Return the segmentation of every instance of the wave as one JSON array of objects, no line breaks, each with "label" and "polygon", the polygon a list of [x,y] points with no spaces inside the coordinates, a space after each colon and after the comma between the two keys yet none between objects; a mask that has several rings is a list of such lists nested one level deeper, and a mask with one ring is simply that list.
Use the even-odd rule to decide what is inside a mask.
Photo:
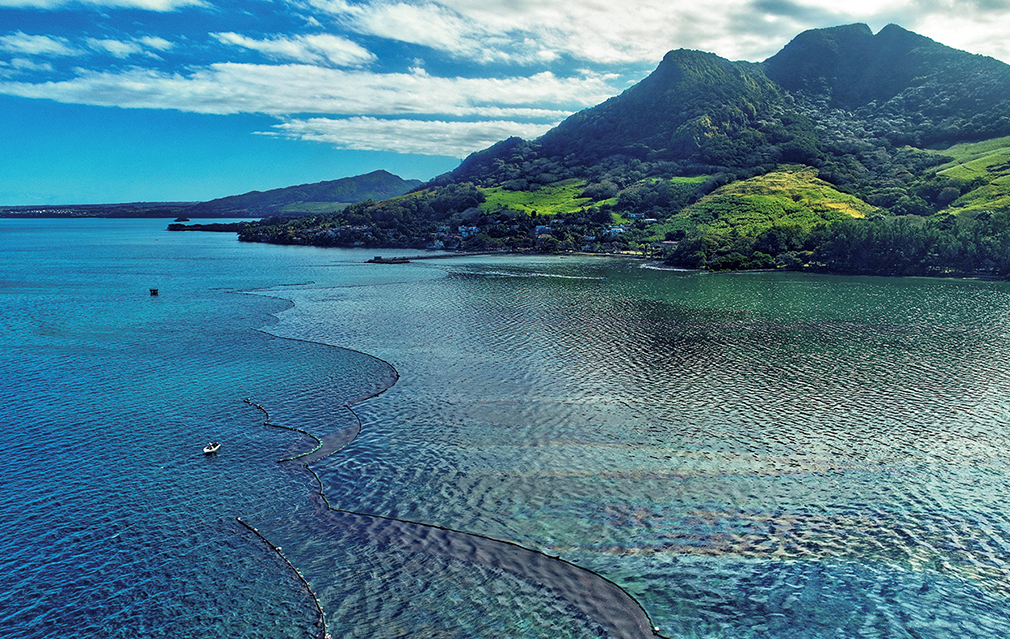
[{"label": "wave", "polygon": [[468,276],[489,277],[528,278],[562,279],[571,280],[578,280],[601,281],[606,280],[606,277],[600,276],[584,276],[566,275],[554,273],[505,271],[468,271],[464,274]]}]

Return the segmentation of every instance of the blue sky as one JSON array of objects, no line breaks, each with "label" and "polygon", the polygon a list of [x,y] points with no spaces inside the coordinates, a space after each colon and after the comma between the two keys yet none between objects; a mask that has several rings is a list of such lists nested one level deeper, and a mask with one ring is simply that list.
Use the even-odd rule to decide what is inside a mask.
[{"label": "blue sky", "polygon": [[359,174],[383,168],[407,178],[427,179],[451,169],[467,154],[509,136],[536,137],[573,112],[617,94],[649,73],[669,49],[702,49],[735,60],[763,61],[803,30],[862,21],[877,30],[892,22],[954,47],[1010,61],[1010,0],[716,0],[703,2],[672,0],[229,0],[0,0],[0,205],[148,201],[191,201]]}]

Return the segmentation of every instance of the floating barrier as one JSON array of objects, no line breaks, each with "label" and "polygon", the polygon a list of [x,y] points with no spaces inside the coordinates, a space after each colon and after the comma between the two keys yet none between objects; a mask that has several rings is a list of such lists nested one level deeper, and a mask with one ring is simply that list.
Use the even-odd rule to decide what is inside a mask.
[{"label": "floating barrier", "polygon": [[[327,511],[350,517],[389,522],[394,527],[393,534],[410,533],[412,528],[443,531],[457,540],[483,546],[496,558],[495,562],[485,561],[487,565],[542,583],[547,589],[552,590],[550,577],[560,569],[582,585],[578,592],[557,593],[563,598],[602,626],[611,637],[634,639],[657,637],[664,637],[640,602],[620,586],[601,574],[556,556],[509,541],[437,525],[336,508],[328,501],[320,476],[303,460],[300,465],[315,478],[318,489],[315,494]],[[324,457],[344,449],[358,437],[362,423],[352,405],[381,395],[399,381],[399,373],[392,364],[367,353],[345,349],[372,357],[388,365],[394,374],[393,383],[378,392],[346,402],[343,406],[353,414],[358,423],[358,430],[351,440],[320,457]],[[325,619],[320,602],[308,582],[281,551],[255,529],[239,519],[241,523],[270,545],[295,572],[313,597],[319,612],[322,626],[318,639],[329,639],[325,629]],[[261,410],[265,415],[264,425],[290,430],[313,438],[318,444],[312,450],[289,458],[281,459],[278,463],[303,459],[319,451],[323,445],[321,438],[301,429],[274,424],[269,421],[269,411],[246,397],[245,402]],[[444,548],[427,546],[421,550],[452,556],[454,543]],[[276,337],[334,347],[328,344],[302,339],[277,336],[260,329],[260,331]]]},{"label": "floating barrier", "polygon": [[313,454],[322,448],[323,442],[316,436],[302,429],[271,423],[269,413],[263,406],[250,400],[248,397],[242,400],[248,404],[257,408],[264,413],[265,417],[263,425],[278,428],[300,433],[313,439],[318,443],[312,450],[287,458],[276,460],[280,463],[291,461]]},{"label": "floating barrier", "polygon": [[273,549],[276,554],[287,564],[296,575],[312,598],[319,616],[317,623],[319,627],[319,631],[317,635],[317,639],[329,639],[329,635],[326,631],[325,616],[323,609],[317,595],[309,583],[300,572],[287,558],[283,553],[281,547],[275,545],[271,542],[261,533],[257,529],[241,519],[241,517],[236,517],[237,522],[258,537]]}]

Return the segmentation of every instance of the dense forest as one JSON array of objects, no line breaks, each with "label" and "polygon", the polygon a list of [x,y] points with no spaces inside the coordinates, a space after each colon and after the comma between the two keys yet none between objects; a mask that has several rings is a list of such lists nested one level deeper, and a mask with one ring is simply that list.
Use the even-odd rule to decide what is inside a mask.
[{"label": "dense forest", "polygon": [[864,273],[1007,276],[1003,247],[1010,203],[1010,136],[1010,106],[1010,65],[953,49],[891,24],[875,35],[865,24],[806,31],[763,63],[732,62],[706,52],[671,50],[652,74],[622,94],[572,116],[537,140],[510,138],[469,156],[454,170],[404,195],[289,221],[275,219],[243,231],[242,240],[335,245],[551,251],[635,252],[662,258],[675,265],[716,270],[751,268],[802,268]]}]

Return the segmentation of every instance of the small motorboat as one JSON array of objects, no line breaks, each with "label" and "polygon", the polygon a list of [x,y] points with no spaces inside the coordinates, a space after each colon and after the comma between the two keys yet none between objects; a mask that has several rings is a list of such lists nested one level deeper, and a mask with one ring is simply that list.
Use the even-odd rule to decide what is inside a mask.
[{"label": "small motorboat", "polygon": [[203,448],[203,453],[206,455],[210,455],[216,453],[220,449],[221,445],[219,442],[212,442]]}]

